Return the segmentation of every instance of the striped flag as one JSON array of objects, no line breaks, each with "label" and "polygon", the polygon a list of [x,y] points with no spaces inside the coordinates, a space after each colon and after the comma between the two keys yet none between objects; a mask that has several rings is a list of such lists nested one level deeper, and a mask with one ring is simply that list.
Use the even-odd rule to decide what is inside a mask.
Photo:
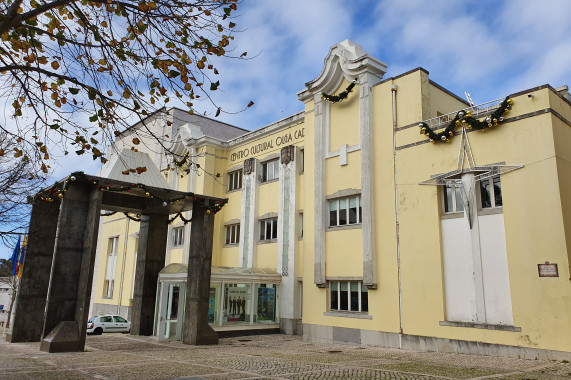
[{"label": "striped flag", "polygon": [[19,236],[18,241],[14,249],[11,259],[13,266],[13,275],[15,276],[17,273],[18,257],[19,259],[20,248],[21,236]]},{"label": "striped flag", "polygon": [[23,240],[21,249],[16,270],[18,278],[21,278],[22,275],[24,262],[27,245],[27,235],[24,235],[24,239]]}]

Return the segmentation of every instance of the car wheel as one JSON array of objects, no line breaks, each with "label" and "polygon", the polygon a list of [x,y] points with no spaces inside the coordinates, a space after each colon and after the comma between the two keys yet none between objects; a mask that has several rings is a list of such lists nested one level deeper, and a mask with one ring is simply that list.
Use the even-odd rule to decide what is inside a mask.
[{"label": "car wheel", "polygon": [[100,327],[96,328],[94,331],[94,335],[101,335],[103,333],[103,329]]}]

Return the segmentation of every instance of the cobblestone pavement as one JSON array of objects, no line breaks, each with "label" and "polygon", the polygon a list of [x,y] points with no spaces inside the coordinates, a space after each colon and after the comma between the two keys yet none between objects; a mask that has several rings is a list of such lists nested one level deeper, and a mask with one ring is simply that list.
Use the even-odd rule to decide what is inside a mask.
[{"label": "cobblestone pavement", "polygon": [[39,351],[39,343],[10,344],[0,339],[0,379],[98,379],[102,380],[185,379],[189,380],[210,379],[372,379],[505,379],[514,380],[537,379],[554,380],[571,379],[571,364],[567,362],[516,359],[497,357],[405,351],[378,347],[341,345],[303,342],[298,336],[271,335],[222,339],[218,346],[187,346],[179,342],[157,343],[156,338],[109,334],[100,336],[87,336],[86,352],[50,354]]}]

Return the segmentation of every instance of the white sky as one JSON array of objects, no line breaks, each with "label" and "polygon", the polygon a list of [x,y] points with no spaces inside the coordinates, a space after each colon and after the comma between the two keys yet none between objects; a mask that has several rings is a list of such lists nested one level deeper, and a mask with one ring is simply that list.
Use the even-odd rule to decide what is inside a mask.
[{"label": "white sky", "polygon": [[[221,84],[215,98],[226,111],[242,110],[252,99],[256,105],[236,115],[222,114],[219,119],[251,131],[302,110],[303,106],[295,94],[304,88],[304,84],[318,76],[330,47],[348,38],[363,46],[364,51],[388,64],[387,78],[420,66],[429,71],[432,80],[462,97],[467,90],[476,104],[503,97],[511,93],[544,84],[555,86],[571,85],[571,0],[429,0],[353,0],[292,0],[285,2],[262,0],[244,0],[238,9],[237,28],[243,31],[235,35],[235,55],[248,52],[249,61],[227,60],[217,65]],[[78,169],[95,175],[100,166],[89,157],[70,157],[61,158],[52,178],[56,180]],[[206,104],[194,103],[201,108],[212,118],[215,111]],[[0,257],[9,257],[11,249],[0,246]]]}]

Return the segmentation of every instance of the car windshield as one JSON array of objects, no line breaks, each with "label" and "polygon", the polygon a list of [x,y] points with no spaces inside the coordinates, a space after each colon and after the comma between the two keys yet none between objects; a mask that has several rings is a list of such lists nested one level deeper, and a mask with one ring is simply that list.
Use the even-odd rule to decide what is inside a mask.
[{"label": "car windshield", "polygon": [[92,317],[87,321],[90,323],[94,321],[96,317],[94,316]]}]

